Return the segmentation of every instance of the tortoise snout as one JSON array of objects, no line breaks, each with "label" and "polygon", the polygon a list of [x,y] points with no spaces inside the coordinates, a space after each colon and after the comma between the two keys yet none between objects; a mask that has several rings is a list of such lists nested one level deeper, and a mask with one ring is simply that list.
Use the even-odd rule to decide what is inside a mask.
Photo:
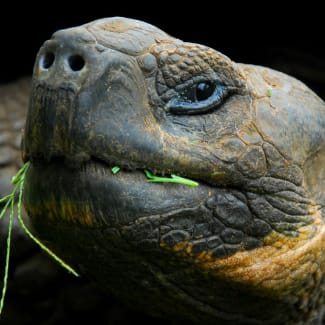
[{"label": "tortoise snout", "polygon": [[88,43],[81,40],[73,33],[58,33],[56,34],[42,46],[37,57],[34,70],[34,78],[53,85],[54,84],[58,85],[63,82],[72,82],[76,84],[81,83],[91,67],[96,63],[93,62],[92,48],[86,45]]}]

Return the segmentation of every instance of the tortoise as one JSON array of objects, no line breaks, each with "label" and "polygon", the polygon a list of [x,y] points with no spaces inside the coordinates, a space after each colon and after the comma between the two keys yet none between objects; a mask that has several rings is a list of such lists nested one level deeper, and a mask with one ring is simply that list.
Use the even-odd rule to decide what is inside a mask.
[{"label": "tortoise", "polygon": [[[325,231],[323,219],[324,207],[325,152],[324,145],[325,106],[323,101],[301,82],[285,74],[263,67],[236,63],[214,49],[176,39],[153,26],[137,20],[116,17],[101,19],[78,27],[57,31],[39,50],[34,69],[29,109],[22,142],[23,160],[31,163],[26,179],[24,201],[31,223],[42,240],[82,274],[86,274],[130,306],[152,315],[193,323],[244,324],[303,324],[321,321],[324,301]],[[161,176],[177,175],[195,180],[200,184],[196,187],[167,183],[154,184],[146,180],[144,169]],[[115,165],[121,168],[116,175],[110,171]]]}]

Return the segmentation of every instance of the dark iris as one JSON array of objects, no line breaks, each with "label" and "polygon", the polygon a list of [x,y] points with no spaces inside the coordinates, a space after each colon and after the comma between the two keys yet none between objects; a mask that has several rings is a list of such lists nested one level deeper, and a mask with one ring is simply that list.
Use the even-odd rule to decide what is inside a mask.
[{"label": "dark iris", "polygon": [[198,101],[202,101],[208,99],[213,93],[215,89],[215,86],[209,82],[201,82],[197,84],[196,89],[196,98]]}]

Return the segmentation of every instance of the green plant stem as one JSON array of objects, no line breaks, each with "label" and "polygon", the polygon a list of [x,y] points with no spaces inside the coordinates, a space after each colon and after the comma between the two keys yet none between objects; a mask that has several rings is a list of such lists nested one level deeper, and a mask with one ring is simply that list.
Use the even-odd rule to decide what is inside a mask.
[{"label": "green plant stem", "polygon": [[[14,201],[13,199],[9,201],[8,201],[3,211],[6,211],[10,203],[10,212],[9,219],[8,232],[6,244],[7,244],[5,259],[5,267],[3,281],[3,285],[1,297],[0,302],[0,315],[1,315],[4,305],[5,298],[7,289],[8,276],[9,268],[10,256],[11,240],[12,230],[14,211]],[[1,215],[0,220],[4,214],[1,213]]]},{"label": "green plant stem", "polygon": [[24,165],[12,179],[11,182],[14,186],[12,192],[0,199],[0,203],[5,202],[4,206],[0,212],[0,221],[10,206],[9,222],[8,229],[8,233],[6,242],[7,246],[5,256],[5,268],[4,272],[2,292],[0,302],[0,316],[4,307],[5,295],[6,295],[9,267],[11,244],[12,233],[13,223],[15,211],[15,195],[18,190],[19,192],[17,208],[17,217],[21,227],[26,234],[55,260],[63,267],[76,276],[78,276],[77,272],[56,255],[48,248],[38,239],[34,236],[24,223],[21,212],[22,208],[22,201],[24,186],[25,177],[29,167],[31,163],[27,162]]}]

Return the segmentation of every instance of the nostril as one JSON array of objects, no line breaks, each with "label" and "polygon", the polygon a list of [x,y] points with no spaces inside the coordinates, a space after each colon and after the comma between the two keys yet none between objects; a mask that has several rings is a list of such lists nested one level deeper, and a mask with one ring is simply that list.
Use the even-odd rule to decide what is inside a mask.
[{"label": "nostril", "polygon": [[73,55],[68,58],[68,63],[72,71],[78,71],[82,70],[85,64],[85,60],[79,55]]},{"label": "nostril", "polygon": [[41,67],[45,69],[49,69],[52,65],[54,61],[55,57],[53,53],[51,52],[46,52],[42,57],[40,63]]}]

